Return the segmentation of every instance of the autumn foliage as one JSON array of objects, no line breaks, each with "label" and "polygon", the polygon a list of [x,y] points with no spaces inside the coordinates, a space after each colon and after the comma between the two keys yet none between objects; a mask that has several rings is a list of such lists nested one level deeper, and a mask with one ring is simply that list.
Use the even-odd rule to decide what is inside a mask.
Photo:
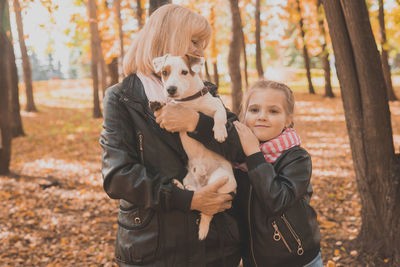
[{"label": "autumn foliage", "polygon": [[[149,1],[123,1],[97,0],[90,1],[96,6],[96,14],[90,19],[87,0],[72,0],[70,4],[74,11],[62,30],[67,39],[67,47],[80,55],[70,61],[79,66],[79,79],[54,80],[33,82],[35,103],[39,113],[23,111],[29,101],[24,94],[14,98],[21,101],[21,115],[26,135],[12,139],[12,154],[9,175],[0,176],[0,202],[4,204],[0,217],[0,266],[115,266],[114,251],[117,222],[118,201],[109,199],[102,188],[101,165],[101,149],[98,143],[102,119],[93,117],[94,97],[101,113],[101,101],[106,87],[123,77],[121,69],[121,57],[127,49],[148,16]],[[333,69],[328,76],[323,71],[325,65],[333,66],[333,51],[323,11],[318,9],[318,0],[260,1],[260,34],[261,58],[265,78],[287,82],[296,93],[295,127],[302,139],[302,144],[311,153],[313,164],[312,184],[314,191],[312,204],[316,209],[322,234],[322,257],[328,266],[358,266],[359,251],[356,243],[361,227],[361,206],[338,82]],[[185,0],[179,3],[203,15],[210,22],[213,33],[205,54],[208,64],[208,79],[218,84],[222,100],[228,107],[232,107],[232,87],[228,59],[232,33],[231,4],[236,3],[240,14],[250,83],[258,79],[256,64],[256,28],[254,16],[257,1]],[[368,0],[371,25],[379,50],[387,49],[390,65],[400,67],[400,3],[385,4],[386,41],[381,42],[378,1]],[[37,25],[50,31],[58,23],[56,15],[62,2],[54,0],[19,0],[23,18],[33,3],[39,3],[45,7],[50,17],[50,25]],[[396,154],[400,152],[400,102],[389,102]],[[245,91],[245,68],[243,44],[239,43],[234,58],[239,59],[236,71],[241,77],[242,90]],[[399,96],[400,77],[395,67],[392,74],[394,93]],[[325,98],[322,90],[331,79],[335,98]],[[91,39],[90,23],[97,28],[96,40]],[[51,42],[46,53],[50,55],[56,53]],[[317,94],[307,94],[311,81]],[[389,263],[390,258],[379,258],[382,267]],[[99,62],[90,75],[89,63]],[[309,70],[305,64],[304,46],[307,50]],[[98,93],[94,94],[92,86],[97,82]],[[35,33],[26,33],[22,38],[28,39]],[[20,82],[21,91],[25,90],[25,84]],[[241,101],[233,99],[235,106]],[[13,15],[12,4],[10,0],[10,11]],[[326,54],[331,55],[323,61]],[[239,30],[240,24],[234,24]],[[98,76],[95,83],[92,78]]]}]

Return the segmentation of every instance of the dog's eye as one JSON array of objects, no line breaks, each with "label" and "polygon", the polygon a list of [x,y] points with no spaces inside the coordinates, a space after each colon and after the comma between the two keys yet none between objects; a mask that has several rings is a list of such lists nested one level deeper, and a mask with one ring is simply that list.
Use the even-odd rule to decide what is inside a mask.
[{"label": "dog's eye", "polygon": [[165,76],[169,75],[168,74],[167,71],[162,71],[162,75]]},{"label": "dog's eye", "polygon": [[184,70],[182,70],[181,74],[186,75],[188,74],[188,71]]}]

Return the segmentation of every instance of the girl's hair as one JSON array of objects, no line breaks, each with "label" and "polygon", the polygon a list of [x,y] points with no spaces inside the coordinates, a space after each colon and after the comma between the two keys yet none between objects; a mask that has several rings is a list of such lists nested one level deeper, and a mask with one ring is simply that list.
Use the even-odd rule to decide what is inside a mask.
[{"label": "girl's hair", "polygon": [[[286,102],[284,106],[285,111],[287,115],[293,115],[294,109],[294,104],[295,102],[293,93],[291,89],[285,84],[269,80],[259,80],[253,84],[246,92],[243,99],[241,106],[239,117],[240,121],[244,121],[250,98],[255,91],[261,89],[261,90],[272,89],[282,91],[285,95]],[[288,127],[293,127],[293,121],[292,124]]]},{"label": "girl's hair", "polygon": [[204,42],[204,48],[207,46],[211,36],[211,27],[207,20],[202,16],[182,6],[172,4],[168,4],[159,8],[152,14],[147,22],[134,39],[123,61],[123,69],[125,75],[140,72],[150,74],[153,72],[152,59],[162,56],[168,53],[174,56],[183,56],[187,53],[193,39],[197,41]]}]

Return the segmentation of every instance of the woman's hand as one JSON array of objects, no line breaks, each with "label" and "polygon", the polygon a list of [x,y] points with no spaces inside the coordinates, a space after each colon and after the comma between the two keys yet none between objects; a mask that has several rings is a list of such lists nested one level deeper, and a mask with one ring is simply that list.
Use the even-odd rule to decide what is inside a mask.
[{"label": "woman's hand", "polygon": [[156,116],[156,121],[160,126],[168,131],[173,132],[181,132],[179,131],[191,132],[195,130],[199,119],[199,113],[189,108],[184,107],[176,103],[169,103],[158,111],[154,112],[155,118]]},{"label": "woman's hand", "polygon": [[208,185],[194,192],[191,204],[191,210],[197,210],[205,214],[209,215],[213,215],[217,213],[225,210],[231,208],[233,196],[227,193],[218,193],[218,189],[224,185],[228,182],[228,177],[223,177],[225,178],[220,179],[215,182]]},{"label": "woman's hand", "polygon": [[248,156],[261,151],[260,148],[260,143],[258,139],[254,134],[247,126],[243,124],[238,121],[233,122],[238,133],[243,150],[246,156]]}]

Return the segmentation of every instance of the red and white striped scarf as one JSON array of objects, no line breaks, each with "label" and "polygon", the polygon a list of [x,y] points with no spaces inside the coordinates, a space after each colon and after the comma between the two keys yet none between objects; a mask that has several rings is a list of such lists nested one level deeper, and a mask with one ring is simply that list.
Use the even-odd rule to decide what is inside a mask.
[{"label": "red and white striped scarf", "polygon": [[[289,149],[295,146],[300,146],[301,144],[300,136],[296,132],[294,128],[287,128],[279,135],[273,139],[260,144],[260,149],[264,156],[267,162],[274,163],[284,151]],[[242,170],[247,172],[248,170],[245,162],[240,164],[234,164],[234,167]]]}]

